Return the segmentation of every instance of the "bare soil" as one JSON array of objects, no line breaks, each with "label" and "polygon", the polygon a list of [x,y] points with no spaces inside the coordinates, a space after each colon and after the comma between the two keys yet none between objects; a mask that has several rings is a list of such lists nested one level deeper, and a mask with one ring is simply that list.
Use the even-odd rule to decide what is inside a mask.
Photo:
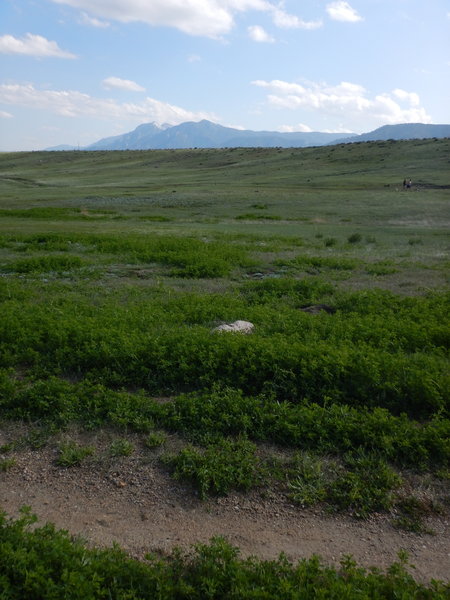
[{"label": "bare soil", "polygon": [[[58,447],[56,439],[37,450],[23,444],[8,454],[15,459],[15,464],[5,472],[0,472],[0,508],[11,516],[17,516],[21,506],[29,505],[42,523],[49,521],[95,545],[108,546],[115,542],[137,559],[149,552],[169,553],[175,546],[187,548],[198,542],[207,542],[214,536],[222,536],[240,549],[243,556],[254,555],[264,559],[274,559],[283,551],[292,561],[318,553],[326,564],[338,564],[344,556],[351,554],[360,565],[385,568],[395,561],[400,550],[406,550],[409,554],[414,576],[419,582],[437,579],[448,581],[450,572],[450,522],[448,516],[432,517],[427,524],[433,534],[414,534],[394,528],[388,515],[375,515],[367,520],[358,520],[346,515],[331,515],[321,510],[303,509],[295,505],[280,491],[258,490],[248,493],[200,501],[191,488],[173,480],[161,467],[157,455],[162,451],[143,448],[142,436],[127,436],[134,444],[135,450],[130,457],[112,457],[108,451],[112,439],[119,437],[109,432],[82,434],[86,442],[95,442],[96,454],[77,467],[63,468],[57,465]],[[0,446],[17,437],[18,432],[0,431]]]}]

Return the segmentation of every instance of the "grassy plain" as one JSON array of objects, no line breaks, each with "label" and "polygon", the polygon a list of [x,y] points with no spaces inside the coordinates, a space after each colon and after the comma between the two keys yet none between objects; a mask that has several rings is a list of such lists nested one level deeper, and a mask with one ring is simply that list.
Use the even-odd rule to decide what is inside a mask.
[{"label": "grassy plain", "polygon": [[[29,423],[29,442],[52,443],[52,434],[75,424],[83,428],[114,427],[120,435],[133,429],[151,444],[176,432],[183,447],[162,454],[161,467],[190,482],[200,496],[227,494],[231,490],[276,486],[301,506],[318,505],[364,518],[379,510],[390,514],[396,526],[421,532],[428,514],[449,512],[449,322],[448,255],[450,139],[376,142],[305,149],[245,149],[107,152],[16,153],[0,155],[0,405],[4,419],[19,419]],[[256,330],[250,335],[212,333],[215,325],[239,319],[253,322]],[[66,448],[60,465],[87,459],[96,449]],[[15,450],[24,440],[13,439],[1,449],[12,469]],[[269,456],[259,445],[270,443],[286,453]],[[413,178],[413,190],[402,190],[404,177]],[[303,309],[320,304],[329,309],[308,312]],[[114,452],[125,452],[123,439]]]}]

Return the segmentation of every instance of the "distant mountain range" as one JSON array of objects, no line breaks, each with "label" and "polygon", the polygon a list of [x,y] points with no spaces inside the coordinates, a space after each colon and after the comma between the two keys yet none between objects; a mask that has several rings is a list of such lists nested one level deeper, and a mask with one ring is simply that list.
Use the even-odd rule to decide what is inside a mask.
[{"label": "distant mountain range", "polygon": [[[368,133],[357,135],[346,133],[337,134],[318,132],[291,132],[287,133],[264,131],[241,130],[222,126],[206,120],[198,122],[187,122],[174,126],[151,123],[142,124],[132,131],[124,134],[102,139],[82,149],[87,150],[134,150],[157,149],[206,148],[241,147],[306,147],[389,139],[414,139],[450,137],[450,125],[432,125],[417,123],[386,125]],[[46,149],[50,151],[79,149],[72,146],[62,145]]]}]

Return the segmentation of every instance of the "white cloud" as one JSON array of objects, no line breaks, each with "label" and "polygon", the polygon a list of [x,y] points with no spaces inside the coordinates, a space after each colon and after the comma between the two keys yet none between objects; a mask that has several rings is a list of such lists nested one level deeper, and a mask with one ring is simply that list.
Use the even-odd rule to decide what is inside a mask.
[{"label": "white cloud", "polygon": [[401,101],[406,101],[412,106],[420,106],[420,99],[417,93],[412,92],[408,92],[404,90],[400,89],[396,89],[391,93],[397,98]]},{"label": "white cloud", "polygon": [[275,41],[273,37],[265,31],[261,26],[255,25],[256,26],[251,26],[247,29],[249,36],[253,41],[257,42],[261,42],[272,43]]},{"label": "white cloud", "polygon": [[327,12],[331,19],[339,21],[348,22],[357,22],[362,20],[362,17],[358,14],[356,10],[352,8],[348,2],[339,0],[338,1],[332,2],[326,6]]},{"label": "white cloud", "polygon": [[348,123],[347,128],[354,130],[358,128],[355,124],[360,123],[362,127],[373,121],[380,124],[391,124],[407,122],[414,122],[431,123],[431,118],[424,108],[420,106],[420,98],[416,93],[398,89],[388,93],[383,93],[371,98],[367,90],[361,85],[348,82],[342,82],[334,87],[323,83],[310,83],[302,85],[278,80],[268,81],[257,80],[252,82],[256,86],[264,88],[268,91],[267,101],[269,105],[275,108],[314,112],[319,113],[321,117],[339,118],[340,123],[343,119]]},{"label": "white cloud", "polygon": [[84,12],[88,19],[102,23],[95,18],[119,21],[124,23],[141,22],[156,26],[167,26],[176,28],[188,34],[218,38],[230,32],[234,25],[234,14],[239,13],[253,11],[265,12],[271,15],[276,26],[284,28],[295,28],[314,29],[321,25],[320,21],[304,21],[296,16],[287,14],[282,7],[282,2],[276,0],[130,0],[51,0],[55,3],[69,5]]},{"label": "white cloud", "polygon": [[200,62],[202,60],[200,56],[195,54],[192,54],[187,57],[187,61],[190,63]]},{"label": "white cloud", "polygon": [[133,81],[112,76],[112,77],[105,78],[102,82],[104,88],[111,90],[112,89],[118,89],[122,90],[140,92],[145,91],[145,88]]},{"label": "white cloud", "polygon": [[0,118],[4,118],[8,119],[9,118],[13,118],[13,116],[12,114],[5,111],[0,110]]},{"label": "white cloud", "polygon": [[84,11],[93,16],[126,23],[141,22],[156,26],[167,26],[174,27],[188,34],[195,35],[202,35],[210,37],[218,37],[229,32],[233,24],[232,12],[227,5],[221,6],[217,0],[154,0],[150,1],[136,0],[114,0],[110,1],[98,0],[52,0],[58,4],[65,4]]},{"label": "white cloud", "polygon": [[312,128],[304,124],[300,123],[298,124],[293,126],[285,125],[278,128],[280,132],[288,133],[297,132],[312,132],[313,130]]},{"label": "white cloud", "polygon": [[43,90],[35,88],[32,84],[25,85],[19,84],[1,84],[0,89],[0,103],[50,111],[51,113],[67,117],[81,117],[86,116],[98,119],[130,119],[138,122],[151,121],[159,123],[179,124],[185,121],[197,121],[203,119],[218,120],[213,114],[205,112],[194,112],[148,97],[139,103],[120,103],[110,99],[95,98],[81,92],[70,90]]},{"label": "white cloud", "polygon": [[4,35],[0,37],[0,53],[27,55],[37,57],[54,57],[72,59],[77,57],[74,54],[60,49],[56,42],[48,40],[43,36],[27,33],[21,40],[11,35]]},{"label": "white cloud", "polygon": [[98,19],[89,15],[85,12],[82,12],[80,18],[80,23],[86,25],[98,28],[106,28],[110,26],[109,22]]},{"label": "white cloud", "polygon": [[275,7],[272,11],[274,22],[276,26],[287,29],[291,28],[306,29],[314,29],[318,28],[322,26],[322,21],[318,20],[314,21],[305,21],[294,15],[290,15],[278,7]]}]

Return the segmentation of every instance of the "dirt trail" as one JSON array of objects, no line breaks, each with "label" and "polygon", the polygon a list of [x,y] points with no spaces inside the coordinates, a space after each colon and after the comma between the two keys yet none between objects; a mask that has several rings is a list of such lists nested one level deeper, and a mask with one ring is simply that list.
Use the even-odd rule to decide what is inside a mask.
[{"label": "dirt trail", "polygon": [[282,551],[293,560],[319,553],[326,563],[337,564],[348,553],[361,565],[385,567],[395,561],[399,550],[406,549],[415,568],[414,575],[418,580],[427,581],[433,578],[448,581],[450,572],[450,524],[446,518],[435,519],[428,524],[436,534],[413,534],[395,530],[387,518],[379,515],[367,521],[360,521],[344,516],[330,516],[318,511],[305,510],[291,504],[282,494],[256,492],[200,502],[189,488],[175,482],[151,460],[143,461],[141,457],[131,457],[66,469],[55,466],[55,449],[46,448],[36,451],[24,450],[15,454],[16,465],[0,475],[0,507],[10,515],[17,515],[20,506],[29,505],[42,522],[49,521],[98,545],[110,545],[115,541],[133,556],[140,557],[150,551],[169,552],[174,546],[187,547],[197,542],[208,542],[212,536],[221,535],[240,548],[243,555],[254,555],[267,559],[276,558]]}]

